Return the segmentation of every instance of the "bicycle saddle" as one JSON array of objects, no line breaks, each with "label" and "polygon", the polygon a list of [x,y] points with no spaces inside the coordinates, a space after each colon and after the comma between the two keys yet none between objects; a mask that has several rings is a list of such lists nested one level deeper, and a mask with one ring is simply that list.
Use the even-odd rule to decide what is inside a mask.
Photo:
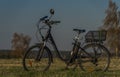
[{"label": "bicycle saddle", "polygon": [[75,31],[79,33],[84,33],[85,31],[85,29],[73,29],[73,31]]}]

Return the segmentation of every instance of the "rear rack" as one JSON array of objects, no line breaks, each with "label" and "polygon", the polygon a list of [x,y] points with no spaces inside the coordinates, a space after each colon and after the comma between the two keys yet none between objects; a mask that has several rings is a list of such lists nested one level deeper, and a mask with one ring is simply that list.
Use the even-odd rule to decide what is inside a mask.
[{"label": "rear rack", "polygon": [[105,31],[89,31],[85,36],[85,41],[88,42],[101,42],[106,40],[107,31],[103,30]]}]

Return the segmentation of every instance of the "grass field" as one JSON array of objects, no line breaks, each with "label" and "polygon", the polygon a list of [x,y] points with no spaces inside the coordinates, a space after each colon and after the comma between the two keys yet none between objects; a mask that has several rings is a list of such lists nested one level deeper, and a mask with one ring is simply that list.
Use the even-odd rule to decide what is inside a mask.
[{"label": "grass field", "polygon": [[28,72],[24,70],[22,66],[22,62],[21,59],[0,59],[0,77],[120,77],[120,59],[118,58],[112,58],[111,61],[110,67],[108,71],[106,72],[84,72],[79,69],[80,70],[77,70],[73,71],[72,69],[66,70],[65,69],[65,64],[61,61],[59,59],[55,59],[53,64],[51,66],[49,70],[45,72],[40,72],[30,71]]}]

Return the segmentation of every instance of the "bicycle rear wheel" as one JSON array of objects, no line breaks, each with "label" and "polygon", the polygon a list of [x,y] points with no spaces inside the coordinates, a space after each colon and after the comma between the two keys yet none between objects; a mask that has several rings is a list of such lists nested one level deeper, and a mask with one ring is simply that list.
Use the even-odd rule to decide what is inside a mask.
[{"label": "bicycle rear wheel", "polygon": [[90,71],[88,72],[93,71],[106,71],[108,69],[110,62],[110,54],[107,48],[106,48],[102,45],[94,43],[90,43],[92,44],[88,44],[82,48],[84,49],[79,52],[79,57],[78,62],[79,60],[79,65],[83,71]]},{"label": "bicycle rear wheel", "polygon": [[[25,70],[30,71],[46,71],[49,67],[51,64],[51,58],[49,53],[47,49],[45,47],[44,49],[40,48],[43,46],[37,45],[30,47],[26,53],[25,54],[23,58],[23,66]],[[43,51],[40,50],[42,49]]]}]

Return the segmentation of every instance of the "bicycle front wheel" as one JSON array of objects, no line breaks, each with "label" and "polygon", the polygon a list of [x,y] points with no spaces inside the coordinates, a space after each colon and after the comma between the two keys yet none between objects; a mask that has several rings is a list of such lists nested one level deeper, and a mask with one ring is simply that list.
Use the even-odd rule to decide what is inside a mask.
[{"label": "bicycle front wheel", "polygon": [[82,70],[86,71],[90,71],[88,72],[93,71],[106,71],[108,69],[110,62],[110,54],[107,48],[106,48],[102,45],[101,44],[91,43],[92,44],[88,44],[85,46],[83,48],[80,52],[79,56],[80,55],[78,62],[79,60],[79,66],[80,66]]},{"label": "bicycle front wheel", "polygon": [[[25,54],[23,58],[23,66],[25,70],[30,71],[46,71],[49,67],[51,63],[50,56],[50,55],[47,49],[45,47],[44,49],[40,48],[43,46],[37,45],[30,47],[26,53]],[[40,50],[42,49],[43,51]]]}]

